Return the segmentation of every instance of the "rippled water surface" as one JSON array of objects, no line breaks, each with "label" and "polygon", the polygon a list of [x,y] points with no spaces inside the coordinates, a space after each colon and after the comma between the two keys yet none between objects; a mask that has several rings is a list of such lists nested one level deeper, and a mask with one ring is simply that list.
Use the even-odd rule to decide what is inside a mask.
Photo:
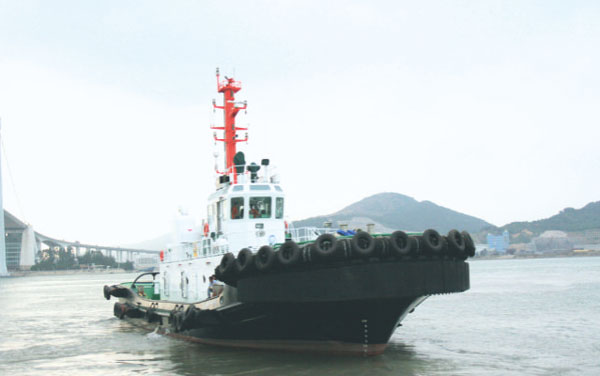
[{"label": "rippled water surface", "polygon": [[41,276],[0,279],[0,320],[2,327],[0,338],[0,375],[36,375],[81,374],[94,375],[135,374],[196,375],[503,375],[600,375],[600,257],[586,258],[479,261],[471,262],[471,290],[465,293],[431,297],[404,321],[404,325],[396,331],[386,352],[381,357],[355,358],[224,349],[195,344],[146,332],[112,316],[112,302],[102,297],[102,285],[130,280],[136,275],[118,274],[88,274]]}]

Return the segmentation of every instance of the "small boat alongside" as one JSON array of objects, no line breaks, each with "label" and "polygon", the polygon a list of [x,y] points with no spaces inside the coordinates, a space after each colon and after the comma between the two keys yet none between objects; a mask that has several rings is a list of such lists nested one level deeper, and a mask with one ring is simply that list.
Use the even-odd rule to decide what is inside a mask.
[{"label": "small boat alongside", "polygon": [[242,138],[238,132],[248,129],[235,126],[235,119],[239,111],[246,109],[247,103],[234,100],[242,84],[232,78],[221,79],[217,70],[218,92],[224,95],[223,105],[212,105],[224,111],[224,126],[212,128],[223,132],[223,138],[213,137],[226,145],[223,170],[217,169],[216,190],[208,199],[207,216],[199,227],[187,213],[181,213],[176,222],[175,242],[163,253],[158,271],[140,274],[134,281],[104,287],[105,299],[118,298],[113,311],[115,316],[167,335],[206,344],[247,348],[368,355],[381,354],[402,320],[427,298],[433,295],[466,291],[469,287],[469,266],[466,260],[474,255],[475,247],[469,233],[453,230],[443,236],[431,228],[422,232],[397,231],[385,234],[327,228],[291,229],[284,218],[285,195],[277,174],[267,158],[259,163],[246,163],[244,154],[236,151],[237,143],[248,140],[247,134]]}]

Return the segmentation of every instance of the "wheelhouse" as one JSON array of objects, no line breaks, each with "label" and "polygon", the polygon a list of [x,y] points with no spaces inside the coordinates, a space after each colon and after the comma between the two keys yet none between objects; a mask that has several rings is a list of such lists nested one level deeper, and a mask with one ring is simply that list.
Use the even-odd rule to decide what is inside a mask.
[{"label": "wheelhouse", "polygon": [[281,243],[285,240],[285,195],[279,184],[265,183],[242,183],[221,188],[210,197],[207,210],[207,224],[208,231],[207,236],[215,242],[221,239],[226,240],[230,251],[238,251],[243,248],[256,249],[262,245]]}]

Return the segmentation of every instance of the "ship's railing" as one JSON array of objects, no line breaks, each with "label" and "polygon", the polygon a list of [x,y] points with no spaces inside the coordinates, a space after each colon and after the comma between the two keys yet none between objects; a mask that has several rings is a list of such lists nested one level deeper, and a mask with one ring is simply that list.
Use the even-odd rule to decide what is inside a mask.
[{"label": "ship's railing", "polygon": [[298,243],[303,242],[312,241],[316,240],[318,236],[328,233],[332,234],[336,233],[337,229],[331,228],[304,227],[299,228],[291,228],[287,231],[290,233],[292,240]]},{"label": "ship's railing", "polygon": [[220,244],[214,241],[210,238],[203,238],[201,247],[202,251],[199,257],[208,257],[216,255],[223,254],[229,252],[229,244],[225,242]]},{"label": "ship's railing", "polygon": [[[256,179],[252,182],[252,173],[248,170],[246,165],[242,165],[238,166],[234,166],[224,171],[217,171],[218,174],[228,176],[230,182],[234,182],[234,175],[237,176],[237,180],[238,184],[255,183],[265,183],[280,184],[280,178],[277,167],[271,165],[267,166],[259,165],[260,169],[256,175]],[[237,173],[236,167],[243,167],[245,170],[241,173]]]}]

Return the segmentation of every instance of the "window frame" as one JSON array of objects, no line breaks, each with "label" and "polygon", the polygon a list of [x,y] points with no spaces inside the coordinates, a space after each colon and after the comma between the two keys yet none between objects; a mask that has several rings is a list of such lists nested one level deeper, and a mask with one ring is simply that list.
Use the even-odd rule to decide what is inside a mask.
[{"label": "window frame", "polygon": [[[272,205],[273,201],[273,197],[271,196],[251,196],[250,198],[249,196],[249,201],[248,205],[250,209],[248,212],[250,220],[251,219],[271,219],[273,214]],[[265,202],[265,199],[268,199],[266,203],[268,210],[266,214],[260,214],[259,212],[259,215],[255,217],[252,213],[253,209],[252,210],[253,201],[256,202],[256,200],[261,200],[258,202]]]},{"label": "window frame", "polygon": [[[245,200],[244,196],[236,196],[230,198],[229,203],[230,204],[229,217],[230,220],[237,220],[244,219],[245,215],[244,208],[245,210]],[[239,217],[235,218],[233,216],[234,204],[234,200],[240,201],[238,200],[241,199],[241,205],[237,205],[238,208],[241,207],[241,213]]]}]

